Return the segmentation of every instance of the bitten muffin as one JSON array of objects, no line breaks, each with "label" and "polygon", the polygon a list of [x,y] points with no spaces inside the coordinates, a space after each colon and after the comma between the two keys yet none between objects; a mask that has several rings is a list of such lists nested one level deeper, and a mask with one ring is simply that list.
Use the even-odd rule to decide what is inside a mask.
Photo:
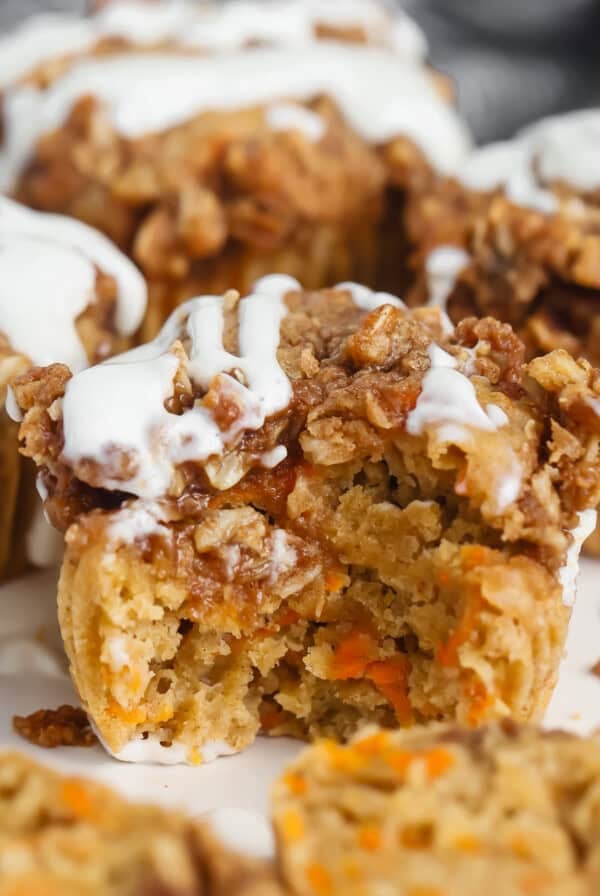
[{"label": "bitten muffin", "polygon": [[61,776],[16,753],[0,754],[0,891],[5,896],[149,896],[279,896],[282,892],[268,863],[238,855],[225,848],[206,827],[179,814],[154,807],[128,804],[105,787],[91,781]]},{"label": "bitten muffin", "polygon": [[406,190],[430,180],[434,170],[450,171],[470,147],[466,130],[452,107],[445,82],[423,65],[424,45],[406,50],[397,36],[407,25],[377,4],[310,3],[287,0],[259,13],[225,4],[189,31],[205,38],[208,51],[202,54],[170,50],[91,54],[75,60],[46,86],[18,84],[5,89],[4,146],[0,158],[0,182],[25,205],[75,216],[105,232],[139,264],[150,283],[150,307],[144,335],[154,336],[172,309],[184,298],[234,287],[246,293],[258,277],[271,272],[291,273],[313,289],[350,279],[377,284],[391,279],[399,285],[405,275],[405,254],[397,250]]},{"label": "bitten muffin", "polygon": [[[512,325],[525,343],[529,358],[562,347],[575,357],[584,356],[594,365],[600,364],[600,239],[597,232],[600,206],[600,112],[591,110],[544,120],[526,129],[513,140],[475,150],[460,167],[455,178],[437,180],[427,192],[415,193],[408,206],[406,224],[415,252],[413,259],[418,277],[408,301],[420,304],[428,301],[445,307],[454,323],[470,315],[491,315]],[[600,536],[597,532],[587,546],[600,552]]]},{"label": "bitten muffin", "polygon": [[580,541],[594,524],[600,486],[598,419],[591,405],[600,397],[600,373],[561,350],[523,366],[524,347],[508,326],[489,319],[463,321],[454,332],[438,309],[407,310],[399,299],[349,283],[323,292],[304,292],[290,277],[272,276],[257,283],[251,296],[199,297],[178,308],[156,341],[75,376],[59,364],[18,379],[13,390],[24,415],[21,449],[40,466],[48,516],[66,535],[67,549],[58,593],[61,625],[76,687],[106,746],[121,759],[197,763],[247,746],[259,731],[277,735],[349,737],[365,720],[391,727],[447,718],[473,724],[508,714],[522,720],[540,717],[555,683],[572,602]]},{"label": "bitten muffin", "polygon": [[596,738],[582,739],[560,732],[546,732],[505,722],[476,730],[443,725],[392,733],[375,729],[365,732],[346,747],[325,739],[306,751],[279,780],[274,791],[274,813],[280,868],[293,896],[393,894],[399,896],[479,896],[483,893],[505,896],[594,896],[600,885],[600,741]]},{"label": "bitten muffin", "polygon": [[102,235],[77,221],[55,215],[46,215],[31,211],[5,198],[0,198],[0,495],[0,580],[23,569],[26,564],[43,565],[60,559],[56,554],[56,539],[44,520],[41,505],[35,491],[32,465],[20,458],[18,452],[17,425],[8,415],[19,416],[9,389],[10,379],[33,366],[62,361],[75,371],[124,349],[141,322],[146,307],[146,288],[142,277],[132,264]]}]

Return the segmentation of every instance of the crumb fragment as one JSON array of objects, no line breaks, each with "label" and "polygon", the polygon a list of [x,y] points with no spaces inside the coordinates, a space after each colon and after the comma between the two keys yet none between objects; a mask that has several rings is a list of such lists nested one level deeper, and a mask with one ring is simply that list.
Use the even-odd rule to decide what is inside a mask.
[{"label": "crumb fragment", "polygon": [[600,659],[596,661],[596,662],[589,670],[590,674],[596,677],[600,678]]},{"label": "crumb fragment", "polygon": [[13,729],[25,739],[38,746],[51,749],[61,746],[89,747],[97,743],[97,738],[91,727],[86,713],[81,708],[68,705],[63,705],[54,710],[48,709],[41,709],[27,716],[13,716]]}]

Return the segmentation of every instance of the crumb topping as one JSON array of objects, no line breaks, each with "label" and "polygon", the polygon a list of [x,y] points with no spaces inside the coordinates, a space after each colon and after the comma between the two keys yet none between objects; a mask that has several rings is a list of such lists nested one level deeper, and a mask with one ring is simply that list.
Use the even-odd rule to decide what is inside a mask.
[{"label": "crumb topping", "polygon": [[97,738],[92,729],[87,715],[81,708],[68,705],[63,705],[54,710],[41,709],[25,717],[17,716],[13,717],[13,726],[16,732],[31,743],[44,748],[53,748],[66,746],[79,747],[89,747],[97,743]]}]

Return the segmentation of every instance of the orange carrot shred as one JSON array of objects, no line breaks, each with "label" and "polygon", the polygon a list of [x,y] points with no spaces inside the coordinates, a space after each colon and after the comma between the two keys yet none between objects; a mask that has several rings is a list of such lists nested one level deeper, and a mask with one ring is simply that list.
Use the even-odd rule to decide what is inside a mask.
[{"label": "orange carrot shred", "polygon": [[313,863],[307,867],[306,872],[307,879],[314,892],[319,896],[330,896],[334,892],[332,880],[328,872],[321,864]]},{"label": "orange carrot shred", "polygon": [[336,650],[332,660],[331,673],[331,680],[346,680],[363,676],[376,649],[376,641],[368,634],[359,630],[352,632],[341,641]]},{"label": "orange carrot shred", "polygon": [[457,626],[446,642],[438,644],[436,651],[436,659],[443,667],[454,667],[459,665],[459,650],[470,638],[472,633],[475,629],[480,612],[483,605],[483,601],[478,593],[467,599],[462,617]]},{"label": "orange carrot shred", "polygon": [[307,789],[307,782],[302,774],[290,772],[285,775],[284,780],[287,787],[290,792],[296,795],[303,795]]},{"label": "orange carrot shred", "polygon": [[382,840],[380,831],[375,825],[364,825],[359,831],[358,838],[360,847],[365,850],[373,852],[380,849]]},{"label": "orange carrot shred", "polygon": [[63,803],[77,818],[84,819],[91,818],[95,812],[94,804],[89,791],[83,783],[75,779],[66,779],[62,784],[60,796]]},{"label": "orange carrot shred", "polygon": [[367,676],[392,705],[396,713],[398,721],[402,724],[408,724],[412,718],[412,711],[409,696],[409,678],[411,667],[409,659],[403,655],[397,655],[388,659],[372,663],[368,666]]}]

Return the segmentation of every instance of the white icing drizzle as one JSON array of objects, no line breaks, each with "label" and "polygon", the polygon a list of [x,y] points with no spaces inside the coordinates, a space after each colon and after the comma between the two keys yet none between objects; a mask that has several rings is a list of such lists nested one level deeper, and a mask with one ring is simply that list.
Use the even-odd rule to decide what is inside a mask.
[{"label": "white icing drizzle", "polygon": [[267,108],[265,115],[266,121],[270,128],[275,131],[300,131],[310,142],[317,142],[322,139],[326,131],[326,125],[323,119],[315,113],[301,106],[289,103],[278,103]]},{"label": "white icing drizzle", "polygon": [[431,367],[436,368],[448,367],[449,368],[456,368],[458,365],[456,358],[449,354],[435,343],[432,342],[428,348],[428,354],[431,363]]},{"label": "white icing drizzle", "polygon": [[307,100],[325,92],[337,101],[349,124],[368,142],[379,144],[402,135],[414,140],[435,167],[442,171],[453,171],[468,151],[469,138],[454,109],[441,98],[425,71],[401,61],[396,54],[384,49],[322,41],[307,47],[259,48],[199,58],[164,54],[126,54],[76,63],[46,91],[18,87],[5,92],[5,139],[0,168],[0,180],[5,189],[11,186],[41,135],[62,126],[77,99],[89,94],[101,101],[114,128],[125,137],[135,138],[176,126],[207,110],[235,109],[287,99]]},{"label": "white icing drizzle", "polygon": [[14,349],[26,355],[37,365],[64,362],[76,371],[87,365],[87,358],[76,328],[76,319],[95,299],[96,268],[115,278],[118,290],[116,323],[120,334],[131,334],[139,325],[146,307],[146,286],[141,275],[130,261],[118,251],[108,239],[82,223],[66,217],[33,212],[2,196],[0,200],[0,331],[5,333]]},{"label": "white icing drizzle", "polygon": [[[445,428],[445,437],[451,441],[456,434],[462,439],[464,435],[461,431],[463,425],[490,432],[498,429],[499,414],[494,411],[491,416],[488,408],[494,409],[495,405],[489,405],[485,411],[478,402],[476,392],[470,380],[454,368],[454,359],[435,344],[429,347],[431,366],[423,378],[422,389],[416,405],[407,418],[406,431],[413,435],[421,435],[427,428],[440,424],[451,424],[452,429]],[[503,414],[500,408],[496,410]]]},{"label": "white icing drizzle", "polygon": [[345,291],[349,293],[355,305],[362,310],[368,311],[372,311],[384,305],[388,304],[401,309],[406,309],[406,305],[401,299],[391,294],[384,292],[376,292],[365,286],[354,282],[343,282],[334,287],[336,290]]},{"label": "white icing drizzle", "polygon": [[8,385],[6,389],[5,406],[6,412],[10,419],[19,424],[23,419],[23,414],[17,402],[13,389]]},{"label": "white icing drizzle", "polygon": [[519,204],[549,214],[559,210],[559,200],[552,190],[544,185],[560,181],[582,192],[594,191],[600,187],[600,112],[596,110],[585,110],[542,120],[519,133],[514,140],[494,144],[474,151],[460,168],[461,181],[475,190],[493,190],[502,187],[509,198]]},{"label": "white icing drizzle", "polygon": [[290,540],[286,531],[282,529],[278,529],[273,532],[271,539],[270,554],[271,569],[270,574],[271,581],[275,581],[283,573],[294,567],[297,561],[297,553]]},{"label": "white icing drizzle", "polygon": [[27,18],[16,30],[3,34],[0,38],[0,89],[26,75],[41,64],[55,58],[85,51],[94,43],[95,37],[88,21],[67,15],[48,13]]},{"label": "white icing drizzle", "polygon": [[228,50],[253,41],[296,46],[311,43],[315,40],[315,29],[320,24],[343,28],[361,27],[370,41],[390,47],[405,60],[422,63],[427,53],[427,44],[422,31],[410,18],[400,11],[389,12],[384,5],[373,0],[265,0],[231,0],[207,15],[199,16],[191,23],[185,41],[190,44],[215,50]]},{"label": "white icing drizzle", "polygon": [[[151,500],[167,493],[177,465],[186,461],[202,462],[214,455],[220,455],[243,431],[260,429],[267,417],[285,408],[292,396],[291,385],[277,360],[280,324],[287,310],[281,297],[283,278],[265,278],[257,284],[257,290],[238,304],[240,356],[232,355],[223,349],[224,298],[205,295],[178,307],[154,342],[75,375],[69,382],[63,401],[64,457],[73,464],[89,457],[107,468],[102,484],[107,488],[120,489]],[[178,415],[165,410],[164,401],[173,394],[173,381],[180,362],[170,349],[175,338],[189,339],[190,345],[187,373],[196,385],[203,389],[216,388],[239,408],[239,414],[227,431],[220,431],[211,409],[199,403]],[[110,464],[115,447],[131,456],[136,471],[124,480],[111,475]]]},{"label": "white icing drizzle", "polygon": [[576,582],[579,569],[579,557],[583,544],[596,527],[597,521],[597,510],[589,509],[579,513],[579,523],[571,533],[572,541],[568,550],[566,561],[559,574],[559,580],[563,589],[563,603],[568,607],[572,607],[576,598]]},{"label": "white icing drizzle", "polygon": [[213,830],[216,836],[230,848],[242,853],[263,859],[271,859],[275,853],[275,841],[273,833],[267,819],[263,814],[256,811],[239,808],[219,808],[209,811],[203,818]]},{"label": "white icing drizzle", "polygon": [[161,516],[161,509],[159,505],[153,502],[138,501],[124,507],[115,513],[106,531],[109,542],[115,547],[121,544],[127,544],[155,535],[166,537],[170,537],[170,530],[160,522]]},{"label": "white icing drizzle", "polygon": [[462,249],[452,246],[440,246],[431,252],[426,259],[425,270],[427,280],[428,298],[428,304],[439,307],[445,310],[447,301],[455,286],[458,277],[464,268],[469,264],[470,256]]},{"label": "white icing drizzle", "polygon": [[240,0],[217,6],[200,6],[175,0],[149,3],[144,0],[121,0],[109,4],[95,15],[86,18],[50,13],[30,17],[16,29],[0,38],[0,88],[22,78],[41,64],[55,59],[88,51],[99,41],[108,37],[120,37],[142,48],[168,41],[191,47],[220,51],[259,41],[287,45],[311,44],[315,39],[315,27],[320,23],[341,27],[362,27],[371,41],[387,45],[404,59],[418,63],[423,61],[427,53],[427,44],[420,27],[401,11],[390,13],[378,0],[330,0],[325,4],[320,0],[272,0],[268,1]]},{"label": "white icing drizzle", "polygon": [[[119,751],[110,750],[104,741],[100,738],[105,748],[117,759],[124,762],[164,765],[197,765],[194,749],[185,744],[174,742],[169,746],[164,745],[160,739],[160,735],[149,734],[145,737],[137,737],[131,741]],[[199,751],[199,757],[202,763],[209,763],[219,757],[233,755],[238,751],[225,742],[216,740],[205,743]]]}]

